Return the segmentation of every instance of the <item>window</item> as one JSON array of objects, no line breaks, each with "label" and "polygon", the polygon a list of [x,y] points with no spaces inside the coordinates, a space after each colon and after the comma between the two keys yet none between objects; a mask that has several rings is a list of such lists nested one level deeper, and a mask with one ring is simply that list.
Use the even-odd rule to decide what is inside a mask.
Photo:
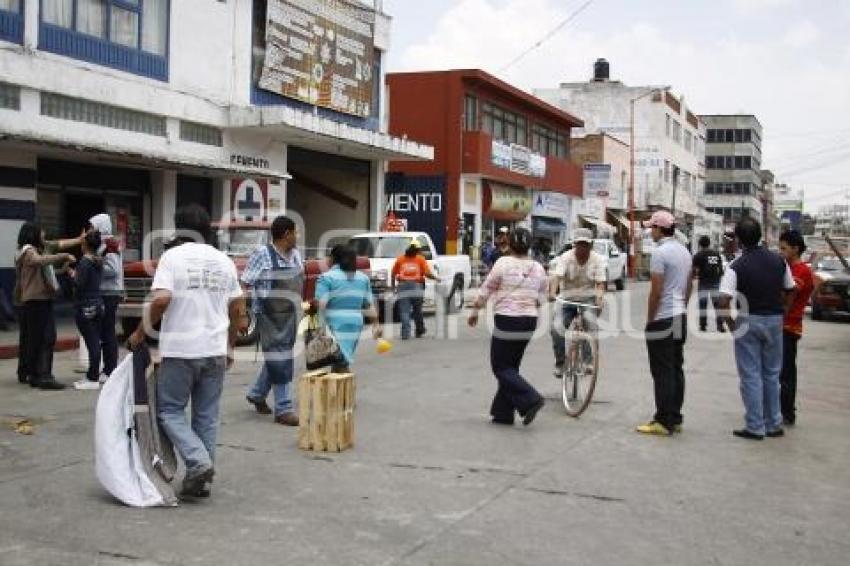
[{"label": "window", "polygon": [[478,102],[476,97],[469,95],[465,96],[464,111],[464,126],[466,131],[478,131]]},{"label": "window", "polygon": [[210,126],[186,121],[180,121],[180,140],[220,147],[223,147],[223,139],[221,130]]},{"label": "window", "polygon": [[41,14],[42,26],[39,36],[40,48],[60,54],[75,57],[96,63],[163,80],[167,79],[167,57],[170,0],[41,0]]},{"label": "window", "polygon": [[685,131],[684,142],[684,146],[686,150],[691,151],[692,147],[693,140],[693,136],[690,131]]},{"label": "window", "polygon": [[664,162],[664,182],[670,182],[670,162],[666,160]]},{"label": "window", "polygon": [[76,98],[42,92],[40,96],[41,100],[41,115],[61,119],[92,124],[109,128],[124,130],[162,137],[166,136],[166,121],[164,117]]},{"label": "window", "polygon": [[23,0],[0,0],[0,40],[5,40],[17,43],[23,43]]},{"label": "window", "polygon": [[666,120],[665,129],[666,135],[669,139],[671,136],[671,118],[669,114],[667,114],[666,116]]},{"label": "window", "polygon": [[569,155],[568,139],[566,134],[540,124],[534,124],[532,128],[532,141],[531,145],[532,149],[544,155],[562,158],[567,158]]},{"label": "window", "polygon": [[484,103],[482,106],[482,129],[493,136],[493,138],[511,143],[516,143],[524,146],[528,146],[528,132],[527,119],[523,116],[499,107],[490,103]]},{"label": "window", "polygon": [[673,138],[675,142],[681,145],[682,143],[682,128],[680,122],[673,120]]},{"label": "window", "polygon": [[0,108],[14,110],[20,110],[20,88],[14,85],[4,83],[0,83]]}]

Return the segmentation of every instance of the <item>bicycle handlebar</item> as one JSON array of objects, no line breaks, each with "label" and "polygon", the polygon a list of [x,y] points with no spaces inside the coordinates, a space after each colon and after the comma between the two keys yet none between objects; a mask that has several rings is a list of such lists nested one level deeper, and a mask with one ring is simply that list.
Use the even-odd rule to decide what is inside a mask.
[{"label": "bicycle handlebar", "polygon": [[566,305],[573,306],[580,308],[588,309],[601,310],[602,307],[596,305],[566,300],[567,299],[556,298],[555,302]]}]

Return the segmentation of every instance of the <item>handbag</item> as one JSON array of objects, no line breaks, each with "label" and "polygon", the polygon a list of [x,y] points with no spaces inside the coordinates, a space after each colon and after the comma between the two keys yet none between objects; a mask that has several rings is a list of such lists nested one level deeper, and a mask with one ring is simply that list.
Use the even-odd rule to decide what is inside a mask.
[{"label": "handbag", "polygon": [[326,327],[319,323],[318,315],[312,315],[309,317],[308,328],[305,334],[305,359],[307,369],[311,371],[332,365],[340,359],[341,355],[341,351],[337,340],[327,331]]},{"label": "handbag", "polygon": [[55,293],[59,291],[61,287],[55,272],[54,265],[44,265],[42,268],[42,272],[46,285],[48,289]]}]

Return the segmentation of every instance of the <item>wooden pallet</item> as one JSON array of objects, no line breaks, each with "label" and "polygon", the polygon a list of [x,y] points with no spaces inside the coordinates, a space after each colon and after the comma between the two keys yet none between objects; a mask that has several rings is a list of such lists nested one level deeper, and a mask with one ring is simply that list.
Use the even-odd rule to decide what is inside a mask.
[{"label": "wooden pallet", "polygon": [[354,420],[353,416],[355,393],[354,373],[341,374],[331,373],[326,370],[317,370],[303,374],[298,383],[299,420],[299,448],[305,450],[335,452],[340,452],[353,446],[354,438]]}]

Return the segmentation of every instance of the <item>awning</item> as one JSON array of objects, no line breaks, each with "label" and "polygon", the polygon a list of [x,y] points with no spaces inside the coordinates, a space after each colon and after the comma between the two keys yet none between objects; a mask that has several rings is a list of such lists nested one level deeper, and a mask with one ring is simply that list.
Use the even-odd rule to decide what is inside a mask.
[{"label": "awning", "polygon": [[580,219],[592,225],[605,232],[615,232],[615,227],[597,218],[583,215],[579,215]]},{"label": "awning", "polygon": [[[630,220],[626,216],[621,214],[616,214],[609,211],[609,216],[613,217],[619,224],[628,230],[630,230],[631,224]],[[640,221],[635,220],[635,225],[638,229],[640,226]]]},{"label": "awning", "polygon": [[532,224],[533,232],[554,233],[566,232],[567,226],[562,220],[550,217],[532,216],[533,223]]}]

